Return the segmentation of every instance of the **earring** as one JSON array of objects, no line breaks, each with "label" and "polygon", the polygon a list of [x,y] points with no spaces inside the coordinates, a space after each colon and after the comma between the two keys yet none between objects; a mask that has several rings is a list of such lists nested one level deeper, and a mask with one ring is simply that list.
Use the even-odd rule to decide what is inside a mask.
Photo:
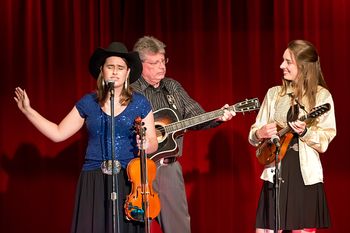
[{"label": "earring", "polygon": [[128,79],[126,79],[124,83],[124,87],[126,91],[128,87]]}]

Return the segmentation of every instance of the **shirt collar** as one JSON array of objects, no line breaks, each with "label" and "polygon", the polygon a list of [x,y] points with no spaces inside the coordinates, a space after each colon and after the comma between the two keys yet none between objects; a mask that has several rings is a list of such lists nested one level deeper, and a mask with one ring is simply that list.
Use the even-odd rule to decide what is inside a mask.
[{"label": "shirt collar", "polygon": [[148,88],[155,90],[160,90],[164,88],[166,88],[165,85],[166,84],[162,81],[164,80],[161,80],[158,87],[156,88],[155,88],[151,85],[150,85],[142,76],[139,80],[142,91],[144,91]]}]

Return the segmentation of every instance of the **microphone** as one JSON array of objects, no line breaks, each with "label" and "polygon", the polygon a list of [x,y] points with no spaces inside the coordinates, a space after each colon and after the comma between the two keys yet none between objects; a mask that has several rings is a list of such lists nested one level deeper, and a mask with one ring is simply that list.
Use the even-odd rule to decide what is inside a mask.
[{"label": "microphone", "polygon": [[280,139],[277,135],[273,135],[270,139],[270,142],[274,144],[276,147],[280,147]]},{"label": "microphone", "polygon": [[109,90],[114,90],[114,81],[109,80],[109,81],[106,82],[107,88]]}]

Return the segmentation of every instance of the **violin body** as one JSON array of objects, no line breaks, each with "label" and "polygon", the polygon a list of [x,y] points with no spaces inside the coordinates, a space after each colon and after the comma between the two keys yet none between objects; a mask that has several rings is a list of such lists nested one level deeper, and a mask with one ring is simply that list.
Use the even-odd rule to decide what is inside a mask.
[{"label": "violin body", "polygon": [[152,186],[153,180],[155,179],[157,167],[154,161],[150,159],[146,159],[147,167],[147,174],[148,181],[143,185],[142,178],[142,168],[143,166],[141,158],[135,158],[129,162],[127,168],[127,172],[130,182],[132,182],[132,187],[131,191],[126,200],[124,208],[126,216],[130,219],[143,222],[145,218],[150,219],[157,217],[160,212],[160,201],[158,193],[154,192]]}]

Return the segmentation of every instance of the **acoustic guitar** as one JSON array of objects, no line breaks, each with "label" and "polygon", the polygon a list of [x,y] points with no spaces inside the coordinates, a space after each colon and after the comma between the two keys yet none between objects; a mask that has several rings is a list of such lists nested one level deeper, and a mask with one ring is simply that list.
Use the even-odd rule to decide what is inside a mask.
[{"label": "acoustic guitar", "polygon": [[[216,119],[224,114],[224,110],[220,109],[182,120],[180,120],[174,110],[170,108],[163,108],[154,112],[155,125],[157,138],[158,142],[158,150],[152,154],[148,154],[148,157],[152,159],[153,161],[158,162],[162,159],[168,157],[172,157],[176,155],[178,151],[178,145],[175,139],[183,135],[186,129],[209,121]],[[260,104],[258,98],[253,98],[240,102],[228,107],[227,110],[236,112],[243,112],[241,113],[257,110],[260,108]]]},{"label": "acoustic guitar", "polygon": [[[276,153],[276,146],[272,143],[270,139],[265,139],[258,147],[256,151],[256,156],[260,164],[266,165],[271,163],[275,161]],[[289,144],[293,137],[292,128],[288,125],[288,126],[278,131],[277,135],[280,139],[280,145],[281,143],[280,150],[278,156],[278,162],[282,160],[288,148]],[[307,122],[320,116],[329,111],[331,107],[329,103],[328,103],[315,107],[310,113],[299,118],[299,120]]]}]

